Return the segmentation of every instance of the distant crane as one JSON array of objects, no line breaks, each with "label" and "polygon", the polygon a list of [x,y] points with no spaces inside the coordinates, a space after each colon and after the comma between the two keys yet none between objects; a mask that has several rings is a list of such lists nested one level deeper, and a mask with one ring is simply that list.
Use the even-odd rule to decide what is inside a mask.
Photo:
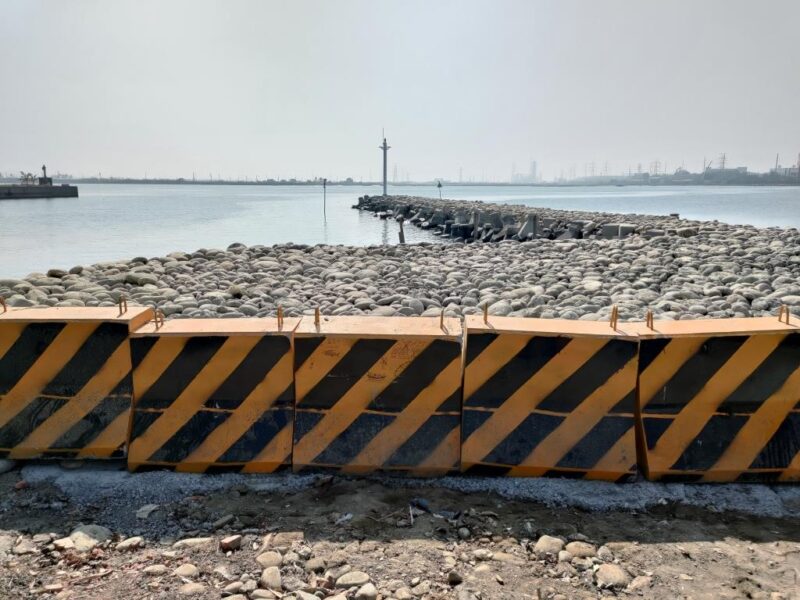
[{"label": "distant crane", "polygon": [[726,153],[722,153],[719,158],[719,165],[720,170],[724,170],[726,165]]}]

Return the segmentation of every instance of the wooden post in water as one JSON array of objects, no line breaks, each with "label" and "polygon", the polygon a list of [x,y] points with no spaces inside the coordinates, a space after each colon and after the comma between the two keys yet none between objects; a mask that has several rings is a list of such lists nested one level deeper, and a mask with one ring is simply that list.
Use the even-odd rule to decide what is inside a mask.
[{"label": "wooden post in water", "polygon": [[404,219],[401,217],[399,220],[399,243],[401,244],[405,244],[404,230],[403,227]]},{"label": "wooden post in water", "polygon": [[326,191],[327,179],[323,177],[323,212],[324,222],[326,222]]}]

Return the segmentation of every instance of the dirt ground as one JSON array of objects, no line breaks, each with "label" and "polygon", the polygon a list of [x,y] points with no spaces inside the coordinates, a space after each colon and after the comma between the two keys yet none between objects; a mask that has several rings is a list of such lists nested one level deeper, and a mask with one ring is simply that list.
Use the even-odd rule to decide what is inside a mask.
[{"label": "dirt ground", "polygon": [[[27,482],[18,468],[0,476],[0,598],[118,599],[221,598],[236,600],[275,598],[356,600],[454,598],[459,600],[603,598],[800,598],[800,519],[722,512],[670,502],[643,511],[590,512],[568,507],[553,507],[530,501],[509,501],[489,492],[468,494],[438,487],[408,488],[373,481],[322,476],[307,486],[284,490],[257,490],[240,483],[199,494],[191,490],[159,505],[141,506],[135,497],[107,511],[100,494],[95,502],[74,498],[48,481]],[[96,522],[97,528],[74,529]]]}]

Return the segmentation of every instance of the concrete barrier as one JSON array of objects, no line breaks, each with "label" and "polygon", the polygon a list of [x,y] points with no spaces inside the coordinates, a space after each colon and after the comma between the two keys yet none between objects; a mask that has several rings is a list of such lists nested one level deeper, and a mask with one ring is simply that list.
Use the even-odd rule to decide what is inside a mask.
[{"label": "concrete barrier", "polygon": [[129,332],[152,317],[150,308],[82,308],[64,307],[12,309],[0,315],[0,455],[12,458],[56,457],[109,458],[122,455],[126,440],[131,404],[131,362],[128,340]]},{"label": "concrete barrier", "polygon": [[615,481],[628,478],[636,472],[635,426],[635,393],[637,366],[637,340],[625,332],[611,327],[610,323],[480,316],[472,315],[465,318],[467,334],[462,433],[462,470],[470,474],[525,476],[553,475]]},{"label": "concrete barrier", "polygon": [[146,465],[172,467],[179,471],[202,472],[218,469],[236,469],[245,472],[271,472],[291,461],[293,411],[292,332],[300,319],[266,319],[174,320],[159,325],[152,323],[131,334],[131,346],[134,368],[133,380],[135,397],[128,458],[129,469],[136,470]]},{"label": "concrete barrier", "polygon": [[637,324],[636,329],[641,341],[638,382],[641,437],[640,460],[650,480],[715,481],[796,481],[800,479],[800,328],[772,317],[743,319],[654,322],[651,328]]},{"label": "concrete barrier", "polygon": [[319,319],[304,316],[295,333],[295,384],[296,394],[293,462],[295,471],[310,467],[335,469],[350,473],[364,473],[377,470],[404,471],[419,475],[438,475],[459,469],[459,460],[462,353],[462,325],[456,318],[423,317],[410,319],[371,317],[332,317]]}]

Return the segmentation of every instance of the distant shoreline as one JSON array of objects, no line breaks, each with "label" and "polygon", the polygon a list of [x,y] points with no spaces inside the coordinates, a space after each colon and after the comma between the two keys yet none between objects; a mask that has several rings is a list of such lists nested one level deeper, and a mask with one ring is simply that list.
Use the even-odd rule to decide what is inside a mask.
[{"label": "distant shoreline", "polygon": [[[674,182],[670,181],[606,182],[558,182],[536,183],[500,182],[454,182],[442,180],[443,187],[493,187],[538,188],[601,187],[696,187],[700,188],[713,187],[800,187],[800,181],[771,182],[767,181],[747,182]],[[164,179],[107,178],[83,178],[61,179],[54,178],[54,182],[60,184],[128,184],[151,185],[230,185],[253,186],[303,186],[322,187],[322,181],[269,180],[265,181],[211,180]],[[382,185],[381,181],[328,181],[327,186],[373,187]],[[394,187],[436,186],[439,181],[423,181],[419,182],[392,182],[388,185]],[[0,183],[18,183],[14,178],[0,178]]]}]

